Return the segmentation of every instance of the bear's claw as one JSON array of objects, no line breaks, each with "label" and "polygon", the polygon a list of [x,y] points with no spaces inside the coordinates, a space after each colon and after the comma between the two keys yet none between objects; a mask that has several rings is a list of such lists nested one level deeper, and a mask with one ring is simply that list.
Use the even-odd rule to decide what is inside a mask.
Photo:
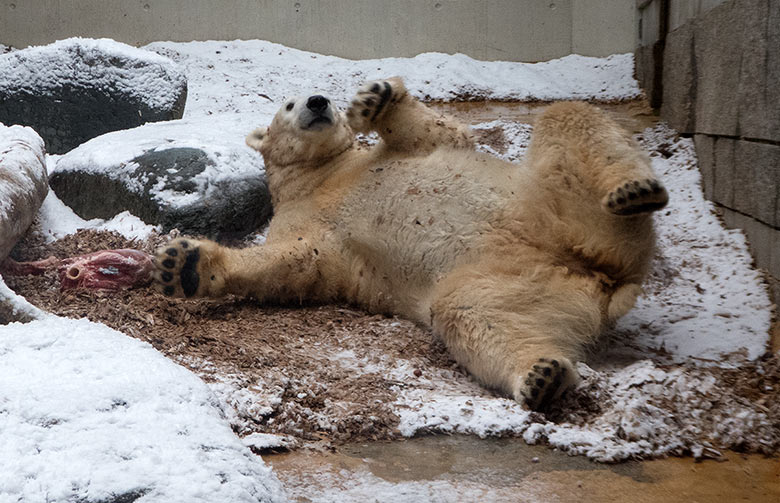
[{"label": "bear's claw", "polygon": [[527,375],[519,392],[523,402],[533,411],[543,411],[548,409],[552,402],[577,380],[577,373],[566,359],[552,359],[540,358]]},{"label": "bear's claw", "polygon": [[622,216],[629,216],[656,211],[666,206],[668,199],[668,193],[662,184],[657,179],[646,179],[629,181],[613,190],[605,197],[603,204],[608,212]]},{"label": "bear's claw", "polygon": [[157,250],[154,260],[156,269],[154,276],[156,287],[159,291],[167,296],[178,297],[191,297],[197,294],[200,283],[200,278],[197,267],[200,257],[200,248],[186,239],[178,239]]}]

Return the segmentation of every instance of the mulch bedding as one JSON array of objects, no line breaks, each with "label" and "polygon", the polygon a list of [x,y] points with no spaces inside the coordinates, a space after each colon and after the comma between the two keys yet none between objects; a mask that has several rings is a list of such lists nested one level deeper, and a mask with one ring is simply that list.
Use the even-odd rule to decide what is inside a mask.
[{"label": "mulch bedding", "polygon": [[[251,300],[232,297],[216,300],[183,300],[166,298],[150,287],[113,292],[86,290],[61,291],[55,269],[41,276],[9,276],[4,278],[9,287],[38,307],[61,316],[91,319],[147,342],[172,359],[192,369],[208,381],[218,381],[229,375],[235,386],[276,391],[269,410],[237,410],[238,420],[232,420],[234,429],[242,436],[256,431],[290,436],[290,445],[337,445],[347,442],[398,437],[399,418],[392,408],[399,382],[367,367],[381,359],[384,369],[396,359],[425,362],[403,378],[412,382],[436,367],[462,372],[430,332],[404,320],[366,314],[349,306],[261,306]],[[11,253],[16,260],[38,260],[52,255],[62,258],[105,249],[134,248],[150,252],[173,236],[155,236],[144,242],[131,241],[111,232],[82,231],[48,245],[33,231]],[[737,369],[712,369],[713,375],[741,399],[774,411],[780,432],[780,360],[770,355]],[[583,425],[600,413],[600,403],[586,390],[569,394],[546,415],[547,420]],[[362,367],[359,371],[333,362],[345,350]],[[744,445],[743,450],[773,453],[779,446]]]},{"label": "mulch bedding", "polygon": [[[158,350],[202,375],[206,380],[228,374],[249,386],[261,380],[264,387],[280,389],[282,402],[268,416],[245,418],[257,424],[251,430],[290,435],[306,441],[344,442],[353,440],[389,438],[396,435],[397,416],[390,408],[395,395],[389,388],[395,383],[376,374],[352,373],[319,357],[352,349],[359,357],[380,352],[391,358],[424,357],[432,366],[454,366],[445,349],[429,332],[407,321],[366,314],[345,306],[302,306],[298,307],[260,306],[254,300],[232,297],[216,300],[187,300],[167,298],[149,287],[113,292],[81,289],[60,291],[56,269],[39,276],[9,276],[4,279],[9,287],[38,307],[63,317],[91,319],[151,344]],[[135,248],[149,252],[170,238],[157,236],[143,243],[129,241],[114,232],[81,231],[48,245],[32,234],[16,246],[11,256],[17,260],[35,260],[53,255],[62,258],[104,249]],[[326,417],[337,427],[323,432],[322,417]],[[246,431],[247,426],[233,426]]]}]

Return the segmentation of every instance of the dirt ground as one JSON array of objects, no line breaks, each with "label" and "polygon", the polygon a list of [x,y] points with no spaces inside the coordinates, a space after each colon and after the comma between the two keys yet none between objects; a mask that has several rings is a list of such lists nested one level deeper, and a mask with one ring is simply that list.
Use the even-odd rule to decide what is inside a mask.
[{"label": "dirt ground", "polygon": [[[370,362],[372,358],[406,358],[417,356],[433,366],[455,367],[444,347],[426,331],[407,321],[362,313],[347,306],[268,307],[247,299],[193,300],[169,299],[149,287],[115,292],[84,290],[60,291],[56,271],[52,270],[41,276],[9,276],[5,278],[7,285],[38,307],[61,316],[76,318],[85,317],[147,342],[163,353],[209,379],[214,375],[232,375],[248,386],[261,381],[266,389],[281,389],[282,406],[267,416],[253,418],[259,431],[296,436],[305,441],[343,442],[352,440],[390,438],[395,436],[398,419],[389,406],[395,399],[389,386],[396,384],[376,374],[355,374],[329,363],[326,356],[351,351]],[[33,260],[50,256],[64,257],[112,248],[139,248],[139,242],[131,242],[116,234],[91,231],[82,231],[48,246],[29,238],[18,245],[11,256],[18,260]],[[323,431],[316,419],[325,415],[337,423],[337,433]],[[151,251],[159,240],[141,244],[140,248]]]}]

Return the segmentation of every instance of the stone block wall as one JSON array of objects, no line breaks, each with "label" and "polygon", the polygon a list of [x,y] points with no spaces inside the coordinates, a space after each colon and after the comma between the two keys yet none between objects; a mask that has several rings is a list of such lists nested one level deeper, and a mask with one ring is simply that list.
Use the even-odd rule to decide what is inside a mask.
[{"label": "stone block wall", "polygon": [[780,0],[728,0],[724,1],[642,0],[638,2],[641,29],[637,51],[637,77],[647,93],[652,105],[660,110],[661,117],[681,133],[694,138],[706,198],[717,204],[727,225],[744,229],[757,265],[768,272],[768,279],[775,303],[780,301],[780,108]]}]

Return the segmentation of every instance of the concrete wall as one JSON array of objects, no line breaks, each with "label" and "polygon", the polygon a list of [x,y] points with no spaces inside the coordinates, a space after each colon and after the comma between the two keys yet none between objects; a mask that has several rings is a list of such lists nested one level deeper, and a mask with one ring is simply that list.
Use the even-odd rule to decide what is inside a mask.
[{"label": "concrete wall", "polygon": [[[640,13],[642,21],[659,22],[657,12],[667,11],[667,30],[657,29],[658,41],[645,37],[637,51],[637,71],[640,81],[660,108],[660,115],[675,129],[694,138],[706,197],[717,204],[727,225],[745,229],[757,266],[767,270],[775,301],[780,301],[780,0],[719,0],[682,2],[677,0],[652,0]],[[647,50],[660,44],[662,51]]]},{"label": "concrete wall", "polygon": [[[572,0],[572,53],[585,55],[604,56],[611,54],[625,52],[632,52],[635,46],[636,32],[636,26],[638,19],[637,10],[632,0]],[[631,47],[627,50],[619,49],[624,47]]]},{"label": "concrete wall", "polygon": [[0,0],[0,43],[21,48],[30,45],[41,45],[72,36],[108,37],[134,45],[143,45],[156,40],[190,41],[203,40],[263,39],[302,49],[356,59],[414,55],[430,51],[453,53],[460,52],[484,60],[539,61],[565,56],[573,52],[595,56],[629,52],[634,49],[635,13],[631,0],[398,0]]}]

